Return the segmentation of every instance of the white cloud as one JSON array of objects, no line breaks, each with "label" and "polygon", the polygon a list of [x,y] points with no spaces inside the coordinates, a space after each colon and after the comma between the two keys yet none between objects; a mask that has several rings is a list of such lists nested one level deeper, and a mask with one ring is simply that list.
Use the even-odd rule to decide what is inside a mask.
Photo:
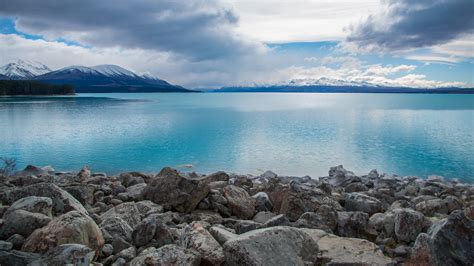
[{"label": "white cloud", "polygon": [[380,0],[293,0],[289,1],[285,0],[231,0],[229,1],[235,8],[240,18],[238,27],[238,31],[257,40],[264,42],[276,43],[306,41],[341,40],[346,36],[343,30],[347,25],[347,21],[357,21],[369,13],[377,9],[380,4]]}]

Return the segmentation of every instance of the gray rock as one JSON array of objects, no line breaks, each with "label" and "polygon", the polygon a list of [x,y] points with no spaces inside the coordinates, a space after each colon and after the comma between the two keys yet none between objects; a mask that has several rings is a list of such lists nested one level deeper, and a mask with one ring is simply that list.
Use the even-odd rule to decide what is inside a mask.
[{"label": "gray rock", "polygon": [[141,254],[128,263],[131,266],[154,265],[176,265],[199,266],[201,261],[201,255],[196,251],[188,249],[175,245],[166,245],[154,251],[148,252]]},{"label": "gray rock", "polygon": [[5,241],[0,241],[0,250],[5,251],[9,251],[13,248],[13,244],[9,242]]},{"label": "gray rock", "polygon": [[18,249],[19,251],[23,245],[26,239],[22,235],[18,234],[15,234],[13,235],[7,239],[7,243],[8,242],[12,243],[14,249]]},{"label": "gray rock", "polygon": [[193,249],[197,251],[201,254],[201,263],[209,265],[221,265],[225,260],[223,249],[220,245],[204,227],[198,222],[193,222],[190,227],[186,228],[184,233],[182,237],[182,242],[183,246],[189,249]]},{"label": "gray rock", "polygon": [[288,226],[290,225],[290,221],[289,220],[284,213],[279,215],[275,215],[277,216],[273,217],[267,221],[263,224],[263,227],[267,227],[282,226]]},{"label": "gray rock", "polygon": [[34,261],[39,259],[40,255],[39,254],[24,252],[19,251],[15,250],[7,251],[0,250],[0,265],[16,266],[20,266],[29,265]]},{"label": "gray rock", "polygon": [[369,217],[367,213],[361,212],[338,212],[338,216],[337,235],[345,237],[365,238],[367,235],[367,229],[368,221]]},{"label": "gray rock", "polygon": [[30,196],[18,200],[13,203],[6,211],[4,215],[4,218],[16,210],[24,210],[33,213],[39,213],[47,216],[52,218],[52,208],[53,204],[51,198],[43,197]]},{"label": "gray rock", "polygon": [[361,239],[340,237],[315,229],[301,229],[312,237],[314,241],[318,244],[319,248],[318,263],[321,265],[393,265],[394,262],[390,258],[385,256],[379,248],[374,244],[366,240]]},{"label": "gray rock", "polygon": [[104,240],[101,231],[95,222],[88,216],[77,211],[71,211],[54,219],[46,226],[36,230],[27,238],[22,249],[27,252],[44,253],[53,248],[60,245],[73,243],[86,245],[93,250],[98,252],[104,244]]},{"label": "gray rock", "polygon": [[101,220],[103,221],[110,217],[118,217],[122,219],[127,222],[130,227],[133,228],[139,224],[141,219],[141,214],[138,209],[135,203],[133,202],[127,202],[116,206],[110,209],[106,212],[101,215]]},{"label": "gray rock", "polygon": [[142,201],[136,202],[136,206],[139,211],[141,215],[141,216],[146,217],[151,214],[162,213],[164,211],[162,206],[152,202],[153,201],[148,200],[144,200]]},{"label": "gray rock", "polygon": [[299,219],[295,222],[294,226],[297,227],[306,228],[319,229],[323,230],[327,232],[334,232],[337,226],[338,220],[338,216],[337,211],[333,208],[327,205],[323,205],[315,212],[308,212],[301,215]]},{"label": "gray rock", "polygon": [[113,254],[114,254],[113,246],[110,244],[105,244],[102,249],[101,252],[103,257],[107,257]]},{"label": "gray rock", "polygon": [[147,244],[155,237],[157,226],[158,221],[157,221],[156,217],[152,216],[141,221],[138,225],[133,231],[132,236],[132,243],[137,247],[145,246]]},{"label": "gray rock", "polygon": [[127,187],[126,192],[127,190],[128,198],[134,201],[138,201],[142,200],[143,195],[143,191],[144,191],[146,186],[148,186],[144,183],[140,183],[135,185]]},{"label": "gray rock", "polygon": [[224,188],[224,196],[227,200],[229,209],[230,209],[231,213],[239,218],[244,219],[250,219],[254,216],[255,212],[255,199],[250,196],[245,190],[239,187],[232,185],[230,185]]},{"label": "gray rock", "polygon": [[78,244],[65,244],[53,248],[46,253],[39,259],[33,262],[32,261],[32,265],[51,266],[74,265],[81,266],[86,266],[91,264],[93,260],[95,255],[95,251],[86,246]]},{"label": "gray rock", "polygon": [[273,209],[273,205],[270,200],[269,196],[264,192],[259,192],[252,196],[255,200],[255,208],[257,212],[266,211],[272,211]]},{"label": "gray rock", "polygon": [[329,205],[337,210],[342,209],[338,202],[333,199],[330,194],[328,194],[322,190],[310,184],[305,184],[292,181],[290,184],[289,190],[284,195],[279,213],[282,214],[286,214],[290,221],[296,221],[303,213],[308,212],[314,212],[318,210],[320,206],[325,205]]},{"label": "gray rock", "polygon": [[218,173],[207,176],[194,178],[185,176],[181,174],[176,170],[169,168],[163,168],[159,174],[155,178],[152,182],[148,184],[143,193],[145,198],[163,206],[164,208],[169,210],[173,208],[180,212],[188,213],[192,211],[196,208],[200,201],[206,197],[209,191],[208,183],[215,181],[220,181],[229,177],[224,173]]},{"label": "gray rock", "polygon": [[127,241],[131,241],[132,233],[133,230],[128,223],[119,217],[109,216],[103,220],[99,225],[106,243],[112,243],[113,239],[119,237]]},{"label": "gray rock", "polygon": [[260,229],[243,234],[229,240],[224,245],[224,249],[226,260],[226,265],[314,265],[317,261],[318,245],[309,235],[297,229],[289,227],[269,227],[271,228]]},{"label": "gray rock", "polygon": [[425,225],[425,217],[420,213],[410,209],[394,209],[395,214],[394,221],[394,229],[395,235],[399,241],[403,241],[407,243],[415,240],[419,233],[421,233]]},{"label": "gray rock", "polygon": [[136,252],[137,252],[136,248],[132,246],[133,247],[130,247],[121,251],[116,255],[121,258],[122,258],[127,262],[131,260],[136,257]]},{"label": "gray rock", "polygon": [[238,236],[237,235],[224,228],[220,226],[212,226],[209,230],[209,232],[219,244],[223,245],[226,242],[234,237]]},{"label": "gray rock", "polygon": [[262,223],[262,224],[274,217],[276,216],[276,214],[272,212],[266,211],[260,211],[262,212],[258,212],[253,218],[253,222],[254,221],[258,223]]},{"label": "gray rock", "polygon": [[347,211],[359,211],[367,213],[371,215],[378,212],[383,212],[383,210],[382,203],[377,199],[366,195],[361,193],[354,192],[352,193],[346,194],[345,199],[345,206],[344,206]]},{"label": "gray rock", "polygon": [[30,196],[45,197],[51,198],[53,205],[53,215],[57,215],[65,213],[72,210],[78,211],[85,214],[88,214],[86,210],[79,201],[75,199],[72,195],[55,185],[51,183],[39,183],[23,187],[17,187],[13,189],[1,192],[0,195],[0,199],[4,202],[11,204],[16,201],[23,198]]},{"label": "gray rock", "polygon": [[25,237],[29,236],[33,231],[37,229],[47,225],[51,221],[51,217],[38,213],[33,213],[23,210],[19,209],[9,213],[5,220],[4,219],[4,224],[0,228],[0,238],[5,239],[15,234],[19,234]]},{"label": "gray rock", "polygon": [[126,259],[119,257],[115,262],[110,265],[112,266],[125,266],[127,262]]}]

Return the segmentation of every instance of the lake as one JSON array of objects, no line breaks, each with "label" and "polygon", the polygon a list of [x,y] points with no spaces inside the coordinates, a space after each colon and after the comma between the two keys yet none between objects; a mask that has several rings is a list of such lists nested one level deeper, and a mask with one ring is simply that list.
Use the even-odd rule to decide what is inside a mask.
[{"label": "lake", "polygon": [[74,97],[26,97],[0,98],[0,156],[17,158],[19,168],[32,164],[41,166],[52,165],[56,170],[77,171],[84,165],[90,165],[94,171],[113,174],[125,171],[157,172],[166,165],[186,170],[182,165],[193,164],[192,170],[205,173],[221,170],[232,172],[258,174],[268,169],[283,175],[309,175],[314,177],[327,175],[329,167],[340,164],[358,174],[365,174],[375,168],[382,172],[425,177],[432,174],[473,181],[474,173],[474,95],[398,94],[339,94],[241,93],[159,94],[138,93],[134,94],[81,94]]}]

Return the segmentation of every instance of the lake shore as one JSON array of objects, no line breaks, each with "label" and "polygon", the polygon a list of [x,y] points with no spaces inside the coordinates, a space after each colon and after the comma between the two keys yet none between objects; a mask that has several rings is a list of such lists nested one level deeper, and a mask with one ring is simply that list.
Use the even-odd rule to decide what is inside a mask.
[{"label": "lake shore", "polygon": [[270,171],[257,176],[218,172],[207,175],[180,172],[171,168],[164,168],[156,175],[132,172],[111,176],[101,173],[94,173],[86,166],[78,172],[55,172],[53,168],[29,166],[22,171],[6,176],[1,174],[0,197],[0,265],[25,265],[31,263],[42,265],[84,264],[107,265],[257,265],[318,265],[331,264],[392,265],[400,263],[411,265],[437,265],[468,264],[474,261],[473,247],[474,231],[474,185],[446,179],[439,176],[431,176],[426,179],[382,174],[373,169],[366,175],[358,176],[340,166],[331,167],[327,176],[317,178],[280,176]]}]

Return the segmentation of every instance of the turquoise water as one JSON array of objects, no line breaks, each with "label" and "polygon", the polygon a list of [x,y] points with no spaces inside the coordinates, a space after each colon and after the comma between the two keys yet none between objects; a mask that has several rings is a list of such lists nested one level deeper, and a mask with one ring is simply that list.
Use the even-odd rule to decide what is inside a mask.
[{"label": "turquoise water", "polygon": [[133,170],[155,173],[165,166],[179,167],[191,163],[194,171],[209,172],[220,170],[256,174],[268,169],[280,174],[320,176],[326,175],[330,166],[341,164],[359,174],[364,174],[375,168],[382,172],[423,176],[434,174],[469,180],[474,177],[474,95],[344,94],[84,94],[74,97],[0,98],[0,156],[16,157],[20,169],[27,164],[52,165],[58,170],[78,170],[84,165],[91,165],[93,170],[111,173]]}]

